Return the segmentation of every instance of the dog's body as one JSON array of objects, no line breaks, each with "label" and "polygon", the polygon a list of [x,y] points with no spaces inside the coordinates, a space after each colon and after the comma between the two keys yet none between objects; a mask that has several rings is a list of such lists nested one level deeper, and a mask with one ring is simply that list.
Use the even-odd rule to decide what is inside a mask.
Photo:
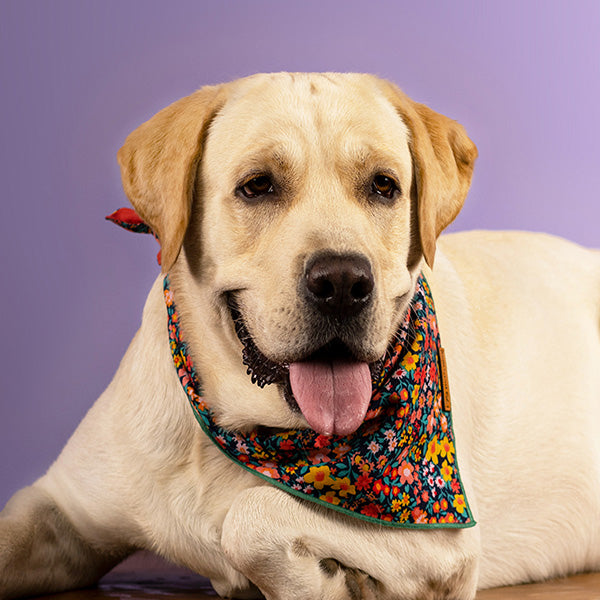
[{"label": "dog's body", "polygon": [[[423,270],[431,286],[448,363],[457,448],[463,481],[478,525],[472,529],[416,531],[372,525],[295,498],[248,473],[220,453],[196,423],[172,362],[160,276],[150,293],[141,326],[109,387],[95,404],[46,476],[13,497],[0,517],[0,598],[87,585],[135,549],[148,548],[210,577],[219,594],[246,597],[262,592],[267,598],[473,598],[475,589],[600,568],[600,442],[596,429],[600,419],[600,254],[542,234],[486,233],[453,234],[435,239],[461,208],[477,153],[460,126],[407,99],[393,87],[369,76],[283,75],[255,77],[217,88],[204,89],[166,109],[131,135],[120,154],[126,190],[135,207],[161,239],[163,270],[168,271],[184,330],[215,418],[229,429],[308,427],[346,427],[334,416],[332,425],[315,417],[307,400],[298,397],[301,412],[289,403],[279,384],[259,388],[250,381],[227,306],[233,296],[256,345],[274,363],[290,365],[306,361],[335,335],[357,365],[372,363],[384,353],[409,303],[417,275]],[[368,289],[333,309],[307,285],[315,259],[330,276],[355,274]]]}]

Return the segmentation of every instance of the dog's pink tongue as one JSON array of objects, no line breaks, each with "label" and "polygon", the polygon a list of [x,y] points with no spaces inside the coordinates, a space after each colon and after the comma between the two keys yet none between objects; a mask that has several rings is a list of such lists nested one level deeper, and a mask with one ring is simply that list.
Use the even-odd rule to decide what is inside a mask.
[{"label": "dog's pink tongue", "polygon": [[372,386],[370,370],[367,363],[338,361],[328,362],[309,361],[292,363],[289,367],[290,384],[295,398],[310,427],[319,433],[326,435],[347,435],[353,433],[362,423],[370,402]]}]

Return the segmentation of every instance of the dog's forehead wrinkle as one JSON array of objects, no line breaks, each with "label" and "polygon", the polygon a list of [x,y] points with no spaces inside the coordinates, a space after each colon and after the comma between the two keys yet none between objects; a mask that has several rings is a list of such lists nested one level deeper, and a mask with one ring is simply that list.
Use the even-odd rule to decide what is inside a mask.
[{"label": "dog's forehead wrinkle", "polygon": [[[294,121],[305,129],[311,126],[312,133],[319,133],[325,127],[331,131],[343,131],[346,124],[361,125],[367,133],[383,118],[387,121],[402,123],[401,118],[381,92],[370,80],[356,75],[338,74],[308,74],[294,78],[273,76],[247,80],[247,85],[240,85],[216,119],[216,123],[235,116],[244,123],[246,132],[253,124],[261,123],[263,131],[276,131],[279,121],[288,126]],[[387,126],[383,123],[378,134],[385,133]],[[273,90],[272,81],[273,77],[279,84]],[[318,90],[320,94],[315,94],[310,90]]]}]

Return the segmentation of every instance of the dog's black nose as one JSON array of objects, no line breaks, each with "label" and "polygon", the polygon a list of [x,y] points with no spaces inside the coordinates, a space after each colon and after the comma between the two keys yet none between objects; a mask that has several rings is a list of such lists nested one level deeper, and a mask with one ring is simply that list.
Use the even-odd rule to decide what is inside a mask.
[{"label": "dog's black nose", "polygon": [[327,252],[318,254],[312,257],[307,264],[304,275],[304,290],[307,301],[314,306],[323,314],[342,318],[356,315],[370,303],[374,286],[374,280],[370,264],[367,258],[361,255],[337,254]]}]

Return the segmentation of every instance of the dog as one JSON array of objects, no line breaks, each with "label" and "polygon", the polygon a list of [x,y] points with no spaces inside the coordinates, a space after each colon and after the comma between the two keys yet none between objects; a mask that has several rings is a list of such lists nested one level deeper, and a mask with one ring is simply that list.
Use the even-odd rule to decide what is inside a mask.
[{"label": "dog", "polygon": [[[221,85],[206,87],[170,105],[130,134],[118,155],[125,190],[138,215],[160,241],[162,272],[149,293],[140,327],[109,386],[88,413],[46,475],[14,495],[0,515],[0,598],[12,598],[89,586],[132,552],[146,548],[208,577],[222,597],[284,599],[473,599],[477,590],[600,568],[600,253],[544,234],[499,232],[441,233],[459,213],[469,188],[478,150],[458,123],[410,99],[391,83],[366,74],[261,74]],[[173,360],[163,286],[166,273],[184,337],[212,419],[221,430],[247,435],[295,431],[324,440],[354,436],[368,421],[371,378],[406,319],[422,275],[430,289],[445,358],[457,456],[474,526],[415,528],[371,522],[291,494],[231,460],[197,422]]]}]

